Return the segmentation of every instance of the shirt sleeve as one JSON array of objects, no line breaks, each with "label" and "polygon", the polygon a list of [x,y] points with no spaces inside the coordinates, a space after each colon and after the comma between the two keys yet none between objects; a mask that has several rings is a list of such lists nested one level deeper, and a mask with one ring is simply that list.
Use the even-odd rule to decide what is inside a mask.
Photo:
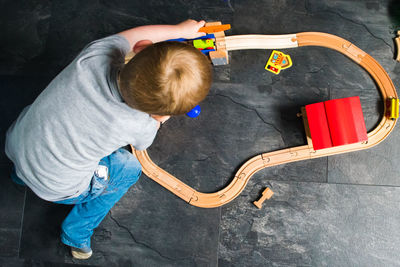
[{"label": "shirt sleeve", "polygon": [[92,42],[87,45],[80,53],[77,58],[79,62],[88,61],[93,61],[98,62],[103,60],[100,59],[104,59],[104,61],[112,61],[117,63],[123,63],[126,55],[130,50],[130,45],[127,39],[121,35],[115,34]]},{"label": "shirt sleeve", "polygon": [[143,131],[141,135],[137,137],[134,144],[132,145],[138,150],[144,150],[148,148],[153,142],[155,138],[158,131],[158,127],[157,126],[158,124],[156,120],[150,118],[150,122]]}]

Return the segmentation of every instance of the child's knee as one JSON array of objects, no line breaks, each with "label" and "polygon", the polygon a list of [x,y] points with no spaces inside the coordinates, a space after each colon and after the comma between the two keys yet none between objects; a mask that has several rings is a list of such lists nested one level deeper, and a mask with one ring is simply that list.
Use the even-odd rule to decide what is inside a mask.
[{"label": "child's knee", "polygon": [[131,154],[131,159],[126,163],[127,177],[129,179],[135,184],[141,175],[142,171],[142,167],[139,161],[132,155]]},{"label": "child's knee", "polygon": [[13,182],[19,185],[26,186],[26,184],[20,179],[16,173],[15,166],[13,166],[12,169],[11,174],[11,178]]}]

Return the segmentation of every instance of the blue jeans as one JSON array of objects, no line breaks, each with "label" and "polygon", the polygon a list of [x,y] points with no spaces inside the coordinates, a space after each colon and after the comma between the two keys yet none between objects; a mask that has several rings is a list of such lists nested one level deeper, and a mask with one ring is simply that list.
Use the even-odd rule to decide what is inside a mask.
[{"label": "blue jeans", "polygon": [[90,240],[94,230],[100,223],[114,205],[128,190],[137,181],[141,174],[141,166],[138,160],[127,150],[121,148],[100,160],[99,165],[108,167],[108,173],[104,173],[104,167],[102,167],[103,173],[95,172],[90,185],[82,194],[75,198],[54,202],[61,204],[72,204],[74,206],[62,224],[61,229],[61,241],[66,245],[84,249],[90,248],[91,244]]}]

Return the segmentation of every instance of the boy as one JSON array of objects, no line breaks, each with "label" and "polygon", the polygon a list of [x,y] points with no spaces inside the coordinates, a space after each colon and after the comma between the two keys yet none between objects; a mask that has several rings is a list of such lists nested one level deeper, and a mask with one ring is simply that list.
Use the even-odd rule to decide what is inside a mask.
[{"label": "boy", "polygon": [[[183,38],[195,38],[205,34],[197,32],[206,22],[188,20],[176,25],[154,25],[137,27],[93,42],[83,49],[76,59],[59,74],[38,97],[33,104],[25,108],[7,132],[6,143],[6,154],[14,162],[15,170],[11,176],[16,183],[28,185],[40,198],[58,203],[75,205],[62,224],[61,241],[71,247],[72,256],[79,259],[89,258],[92,254],[90,239],[93,232],[113,206],[137,180],[141,173],[140,162],[130,153],[121,147],[131,144],[138,150],[144,150],[152,143],[160,124],[166,121],[170,115],[185,114],[206,97],[211,84],[211,67],[205,56],[194,48],[184,44],[175,42],[160,42],[168,39]],[[132,50],[137,54],[124,68],[123,64],[126,53]]]}]

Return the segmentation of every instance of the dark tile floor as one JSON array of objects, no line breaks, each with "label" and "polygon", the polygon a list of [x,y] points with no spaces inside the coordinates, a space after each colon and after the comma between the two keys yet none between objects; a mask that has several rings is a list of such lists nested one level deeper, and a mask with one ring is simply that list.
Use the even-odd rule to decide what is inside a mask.
[{"label": "dark tile floor", "polygon": [[[293,163],[266,169],[256,174],[239,197],[222,208],[203,209],[190,206],[143,175],[106,217],[93,236],[94,256],[88,261],[74,261],[58,238],[60,224],[70,207],[45,202],[24,187],[14,185],[9,178],[10,163],[1,149],[0,156],[0,266],[71,266],[82,265],[105,266],[400,266],[400,183],[398,158],[400,154],[400,132],[397,128],[383,143],[369,150]],[[88,42],[138,25],[179,22],[187,18],[217,20],[233,25],[228,35],[247,34],[280,34],[313,31],[327,32],[345,38],[370,54],[386,69],[396,86],[400,85],[400,64],[394,61],[394,31],[400,28],[400,3],[396,0],[348,0],[226,1],[76,1],[17,1],[5,0],[0,11],[0,86],[2,94],[0,101],[0,143],[3,148],[5,131],[23,108],[32,102],[54,76],[67,65]],[[215,74],[212,90],[202,105],[202,114],[196,120],[181,116],[172,118],[161,130],[149,152],[154,161],[199,191],[213,192],[227,184],[236,170],[247,159],[259,153],[305,144],[302,122],[295,116],[301,106],[324,100],[359,95],[368,129],[373,129],[382,114],[381,99],[375,85],[364,70],[337,52],[315,47],[282,50],[293,57],[293,67],[276,76],[263,69],[271,51],[266,50],[236,51],[230,53],[230,65],[214,68]],[[251,203],[267,185],[273,188],[275,195],[259,211]]]}]

